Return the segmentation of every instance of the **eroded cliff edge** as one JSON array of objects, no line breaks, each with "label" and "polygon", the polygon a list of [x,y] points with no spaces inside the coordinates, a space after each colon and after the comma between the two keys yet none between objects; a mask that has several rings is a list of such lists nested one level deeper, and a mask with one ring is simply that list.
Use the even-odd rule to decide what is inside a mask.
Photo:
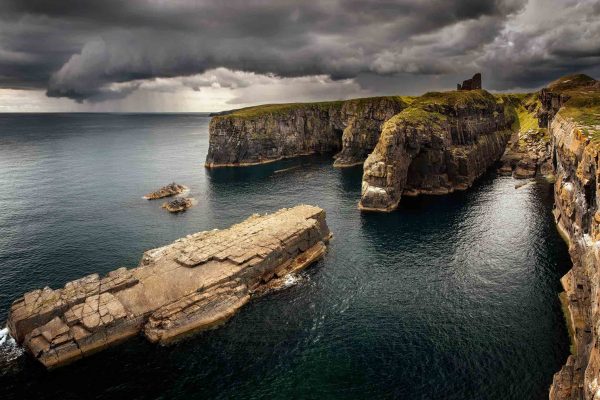
[{"label": "eroded cliff edge", "polygon": [[8,319],[8,326],[12,336],[34,357],[48,368],[59,366],[103,349],[141,332],[151,342],[167,342],[181,335],[210,328],[225,321],[254,296],[280,284],[285,276],[309,265],[324,255],[330,236],[324,211],[318,207],[303,205],[262,216],[255,215],[229,229],[200,232],[178,240],[169,245],[145,252],[138,267],[133,269],[119,268],[102,278],[95,274],[68,283],[61,289],[52,290],[48,287],[27,293],[12,304]]},{"label": "eroded cliff edge", "polygon": [[562,370],[555,374],[550,392],[550,399],[600,399],[600,354],[599,350],[600,314],[600,214],[598,208],[598,176],[600,169],[600,83],[585,75],[575,75],[562,78],[552,83],[540,93],[542,108],[539,113],[540,126],[547,126],[552,140],[552,161],[556,175],[554,216],[559,230],[569,244],[569,252],[574,266],[561,280],[565,292],[563,297],[568,309],[568,323],[573,336],[573,350]]},{"label": "eroded cliff edge", "polygon": [[205,165],[210,168],[217,167],[254,165],[302,155],[336,151],[334,166],[350,166],[364,163],[364,173],[359,208],[371,211],[391,211],[397,207],[402,195],[439,194],[466,189],[494,163],[503,153],[518,115],[516,108],[521,106],[521,99],[493,95],[484,90],[477,89],[425,94],[417,98],[396,96],[367,98],[344,101],[266,105],[230,111],[214,116],[210,123],[209,149]]},{"label": "eroded cliff edge", "polygon": [[432,92],[419,97],[407,108],[385,123],[378,143],[365,162],[359,208],[371,211],[391,211],[397,207],[403,195],[434,194],[445,194],[453,191],[466,189],[496,161],[500,158],[511,135],[511,126],[515,119],[514,109],[511,105],[483,90],[472,91]]},{"label": "eroded cliff edge", "polygon": [[410,99],[397,96],[390,96],[326,102],[266,105],[236,110],[212,118],[209,128],[209,149],[205,164],[208,168],[253,165],[275,161],[285,158],[317,153],[338,152],[334,165],[341,167],[361,164],[376,145],[383,123],[406,107]]}]

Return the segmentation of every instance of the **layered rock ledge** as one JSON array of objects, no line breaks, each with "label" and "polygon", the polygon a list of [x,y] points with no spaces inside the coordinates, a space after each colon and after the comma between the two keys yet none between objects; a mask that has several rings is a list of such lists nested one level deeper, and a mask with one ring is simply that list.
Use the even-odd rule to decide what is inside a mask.
[{"label": "layered rock ledge", "polygon": [[12,336],[34,357],[48,368],[59,366],[96,352],[141,332],[149,341],[164,343],[183,335],[213,327],[225,321],[256,294],[281,281],[286,275],[302,269],[322,257],[331,236],[325,218],[325,212],[318,207],[303,205],[266,215],[254,215],[246,220],[227,229],[201,232],[180,239],[169,245],[145,252],[138,267],[132,269],[120,268],[104,277],[94,274],[68,283],[61,289],[44,288],[27,293],[12,304],[8,318],[8,326]]},{"label": "layered rock ledge", "polygon": [[205,165],[210,168],[233,166],[244,166],[260,164],[303,155],[332,152],[339,152],[334,165],[341,167],[360,164],[376,145],[383,123],[406,107],[410,99],[397,96],[390,96],[327,102],[266,105],[236,110],[212,117],[209,128],[209,148]]},{"label": "layered rock ledge", "polygon": [[392,211],[397,207],[403,195],[434,194],[445,194],[453,191],[466,189],[496,161],[500,158],[511,135],[511,126],[514,121],[513,107],[483,90],[439,92],[428,93],[418,98],[407,108],[386,122],[377,145],[365,162],[359,208],[368,211]]}]

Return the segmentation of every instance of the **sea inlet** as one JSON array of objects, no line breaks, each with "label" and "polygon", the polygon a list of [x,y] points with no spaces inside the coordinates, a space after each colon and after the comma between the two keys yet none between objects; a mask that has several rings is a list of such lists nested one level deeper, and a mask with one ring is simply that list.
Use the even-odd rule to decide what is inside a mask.
[{"label": "sea inlet", "polygon": [[[403,199],[399,210],[389,214],[367,214],[358,212],[362,168],[335,169],[330,155],[300,158],[247,168],[206,170],[203,166],[208,147],[208,115],[201,114],[1,114],[0,125],[0,312],[5,316],[13,300],[25,292],[48,285],[56,289],[68,281],[95,272],[103,274],[122,266],[136,266],[144,250],[157,247],[193,232],[231,226],[256,212],[264,213],[303,203],[324,207],[333,238],[325,258],[289,281],[289,287],[252,302],[222,327],[167,346],[155,346],[139,338],[51,372],[21,353],[9,339],[0,341],[0,398],[50,399],[218,399],[373,398],[432,399],[546,399],[553,373],[559,370],[569,352],[568,336],[558,297],[560,276],[570,268],[568,253],[552,222],[552,186],[543,180],[515,189],[515,180],[488,172],[471,190],[446,196]],[[199,204],[182,214],[165,213],[158,204],[141,199],[143,194],[174,180],[187,186]]]}]

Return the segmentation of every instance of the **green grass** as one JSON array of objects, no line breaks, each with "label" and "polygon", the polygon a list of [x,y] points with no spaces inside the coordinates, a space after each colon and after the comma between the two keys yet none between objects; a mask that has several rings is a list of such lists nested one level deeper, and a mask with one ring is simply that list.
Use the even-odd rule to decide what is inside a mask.
[{"label": "green grass", "polygon": [[345,103],[356,104],[357,107],[365,106],[375,101],[385,100],[399,102],[405,107],[415,99],[409,96],[381,96],[379,97],[359,98],[355,99],[318,102],[294,103],[268,104],[244,108],[232,111],[231,113],[214,117],[215,118],[237,118],[250,119],[267,115],[271,115],[275,116],[284,115],[296,110],[305,109],[311,109],[319,111],[328,111],[332,109],[340,109]]},{"label": "green grass", "polygon": [[594,79],[586,75],[579,74],[561,78],[549,85],[549,89],[553,91],[558,92],[568,97],[568,99],[559,112],[562,117],[573,120],[581,129],[582,133],[588,137],[592,143],[600,144],[600,87]]},{"label": "green grass", "polygon": [[425,108],[452,107],[461,108],[465,107],[486,108],[497,101],[494,96],[485,90],[474,90],[472,91],[459,91],[437,92],[429,92],[420,97],[416,98],[411,105],[416,107]]},{"label": "green grass", "polygon": [[304,108],[311,108],[325,111],[334,108],[341,108],[344,102],[345,101],[338,101],[315,102],[311,103],[296,103],[274,104],[269,104],[239,109],[225,115],[213,117],[216,118],[248,118],[248,119],[269,114],[274,115],[283,115],[296,110]]},{"label": "green grass", "polygon": [[548,89],[553,92],[561,92],[583,87],[595,83],[595,79],[587,75],[583,74],[572,74],[560,78],[552,82],[548,85]]},{"label": "green grass", "polygon": [[430,92],[422,96],[411,99],[410,106],[390,119],[389,123],[393,125],[400,124],[413,127],[419,129],[443,130],[448,120],[447,114],[452,110],[461,108],[484,109],[489,109],[495,107],[497,103],[497,99],[487,91],[481,90],[468,91]]},{"label": "green grass", "polygon": [[523,132],[531,130],[535,130],[539,129],[538,120],[535,113],[529,111],[528,109],[521,105],[515,108],[517,119],[515,122],[518,126],[519,131]]}]

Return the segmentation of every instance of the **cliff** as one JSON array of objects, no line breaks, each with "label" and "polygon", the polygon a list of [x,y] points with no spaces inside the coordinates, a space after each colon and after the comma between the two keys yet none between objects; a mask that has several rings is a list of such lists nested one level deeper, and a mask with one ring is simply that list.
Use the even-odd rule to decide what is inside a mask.
[{"label": "cliff", "polygon": [[336,158],[335,166],[346,166],[360,164],[377,143],[382,123],[407,106],[405,99],[398,97],[375,97],[344,101],[266,105],[236,110],[212,117],[209,128],[209,148],[205,165],[210,168],[229,166],[242,166],[259,164],[302,155],[330,152],[339,152]]},{"label": "cliff", "polygon": [[600,354],[599,350],[600,310],[600,213],[598,207],[598,175],[600,168],[600,83],[584,75],[575,75],[562,78],[552,83],[539,94],[542,106],[538,115],[541,126],[548,126],[552,142],[552,161],[555,167],[555,207],[553,211],[558,228],[569,244],[569,250],[573,263],[572,269],[561,279],[565,292],[561,297],[566,304],[568,324],[573,335],[573,353],[559,372],[555,374],[550,392],[550,399],[600,399]]},{"label": "cliff", "polygon": [[433,194],[442,194],[469,188],[476,178],[482,175],[490,165],[500,158],[511,133],[510,129],[515,119],[513,107],[483,90],[436,93],[428,93],[418,98],[407,108],[385,123],[378,143],[365,162],[359,208],[371,211],[391,211],[397,207],[402,195]]},{"label": "cliff", "polygon": [[102,278],[95,274],[68,283],[61,289],[53,290],[48,287],[27,293],[12,304],[8,318],[8,325],[11,335],[36,359],[49,368],[65,364],[103,349],[141,332],[150,341],[164,343],[185,334],[213,327],[227,320],[254,296],[281,284],[285,276],[308,266],[324,254],[330,235],[325,219],[325,212],[317,207],[303,205],[262,216],[255,215],[229,229],[200,232],[178,240],[169,245],[145,252],[138,267],[132,269],[120,268]]},{"label": "cliff", "polygon": [[504,101],[512,104],[516,117],[512,128],[513,134],[501,159],[502,165],[498,171],[501,175],[511,175],[517,179],[533,178],[537,175],[542,175],[548,177],[552,176],[551,149],[550,133],[545,125],[539,125],[538,116],[543,110],[540,98],[540,93],[502,95],[500,96]]}]

